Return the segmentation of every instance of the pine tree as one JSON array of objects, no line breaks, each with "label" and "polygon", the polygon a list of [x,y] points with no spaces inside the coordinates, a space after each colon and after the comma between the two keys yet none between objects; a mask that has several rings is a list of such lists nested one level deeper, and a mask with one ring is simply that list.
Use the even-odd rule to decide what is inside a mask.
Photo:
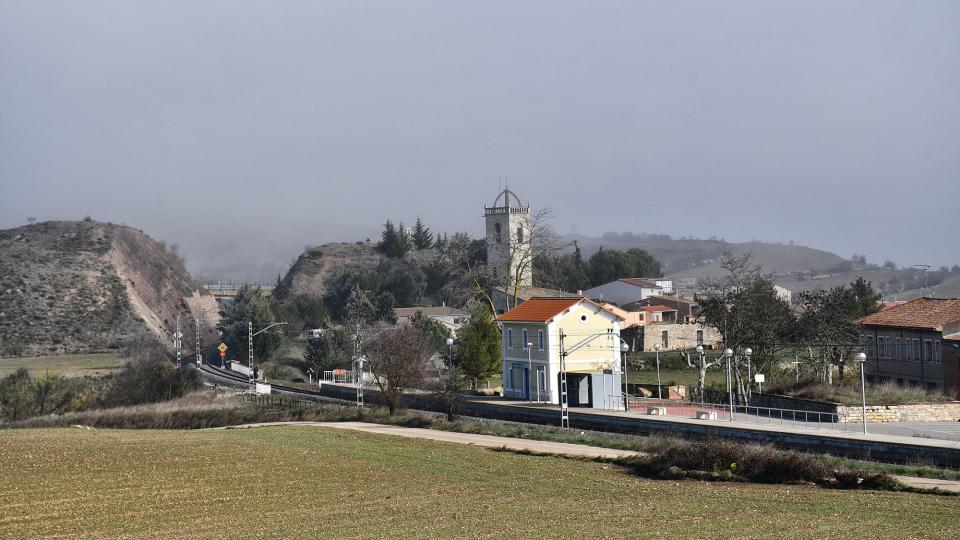
[{"label": "pine tree", "polygon": [[462,369],[472,381],[472,385],[475,389],[477,380],[485,379],[501,370],[501,338],[499,330],[488,307],[481,303],[475,302],[469,306],[470,316],[469,322],[458,331],[458,341],[454,354],[454,364]]},{"label": "pine tree", "polygon": [[388,257],[397,258],[401,258],[411,250],[412,243],[402,224],[398,230],[390,220],[386,220],[382,234],[381,239],[376,246],[376,250]]},{"label": "pine tree", "polygon": [[414,247],[418,250],[430,249],[433,245],[433,236],[429,228],[424,225],[422,219],[418,216],[413,228],[412,239]]}]

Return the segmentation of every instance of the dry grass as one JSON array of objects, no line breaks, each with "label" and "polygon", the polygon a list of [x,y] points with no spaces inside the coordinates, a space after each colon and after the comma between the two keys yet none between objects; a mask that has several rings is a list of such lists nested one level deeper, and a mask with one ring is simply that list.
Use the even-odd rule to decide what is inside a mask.
[{"label": "dry grass", "polygon": [[629,474],[619,467],[584,461],[493,452],[478,447],[306,427],[211,431],[20,430],[0,433],[0,478],[0,538],[80,537],[91,538],[436,538],[536,536],[540,538],[670,536],[705,538],[862,538],[868,530],[871,538],[952,538],[960,512],[956,498],[886,492],[825,490],[812,487],[646,480]]},{"label": "dry grass", "polygon": [[[802,382],[798,384],[788,381],[781,381],[770,386],[765,392],[793,397],[851,405],[861,405],[862,396],[859,381],[850,380],[832,385],[816,382]],[[921,388],[915,387],[900,386],[895,383],[888,382],[881,384],[871,384],[866,387],[866,400],[869,405],[889,405],[917,403],[951,401],[950,397],[937,392],[928,392]]]},{"label": "dry grass", "polygon": [[8,375],[23,367],[36,374],[48,373],[68,377],[83,376],[87,375],[98,376],[116,373],[126,361],[115,353],[104,353],[100,354],[84,354],[6,358],[0,358],[0,377]]}]

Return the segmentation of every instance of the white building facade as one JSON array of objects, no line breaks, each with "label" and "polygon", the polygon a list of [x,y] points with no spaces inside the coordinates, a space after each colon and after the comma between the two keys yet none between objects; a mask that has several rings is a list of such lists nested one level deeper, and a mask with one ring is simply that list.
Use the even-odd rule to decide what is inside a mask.
[{"label": "white building facade", "polygon": [[620,328],[621,318],[591,301],[583,298],[533,298],[497,318],[502,327],[503,379],[504,396],[516,399],[560,404],[561,370],[566,373],[569,406],[614,409],[622,409],[622,366]]}]

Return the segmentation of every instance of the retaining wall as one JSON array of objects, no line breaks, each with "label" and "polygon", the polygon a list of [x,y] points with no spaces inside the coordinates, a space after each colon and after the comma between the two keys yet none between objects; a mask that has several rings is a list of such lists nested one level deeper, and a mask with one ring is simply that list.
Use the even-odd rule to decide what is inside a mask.
[{"label": "retaining wall", "polygon": [[[960,402],[937,402],[929,403],[894,405],[867,405],[867,422],[921,422],[944,421],[960,421]],[[753,393],[749,405],[754,406],[787,409],[835,414],[838,422],[862,422],[862,405],[846,405],[777,395]]]},{"label": "retaining wall", "polygon": [[[640,435],[664,434],[698,438],[722,437],[743,442],[769,443],[778,447],[862,459],[901,463],[925,463],[950,467],[960,467],[960,444],[954,443],[947,447],[937,445],[938,441],[911,443],[859,438],[854,435],[818,433],[798,433],[753,427],[727,426],[714,422],[633,415],[617,415],[572,408],[570,412],[570,426],[577,429]],[[558,409],[539,406],[527,406],[479,401],[467,401],[462,404],[458,414],[507,421],[558,426],[560,418]],[[407,395],[406,407],[441,412],[440,403],[426,395]],[[351,387],[324,384],[320,391],[330,397],[353,400],[357,392]],[[378,391],[367,388],[364,400],[368,403],[383,403]]]}]

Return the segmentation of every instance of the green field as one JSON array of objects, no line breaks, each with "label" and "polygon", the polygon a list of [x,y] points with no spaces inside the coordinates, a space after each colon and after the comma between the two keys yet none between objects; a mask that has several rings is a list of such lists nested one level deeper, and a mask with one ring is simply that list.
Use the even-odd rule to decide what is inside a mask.
[{"label": "green field", "polygon": [[84,354],[34,357],[0,358],[0,377],[13,373],[21,367],[26,368],[35,374],[49,373],[65,376],[102,375],[117,371],[126,361],[115,353],[103,353],[101,354]]},{"label": "green field", "polygon": [[630,475],[616,465],[491,451],[477,447],[308,427],[241,430],[181,431],[140,431],[72,429],[0,431],[0,538],[82,537],[87,538],[453,538],[470,537],[611,538],[672,536],[706,538],[951,538],[960,519],[960,499],[954,497],[862,491],[846,492],[806,486],[647,480]]},{"label": "green field", "polygon": [[[667,385],[683,385],[696,386],[698,382],[698,370],[669,370],[663,369],[660,373],[662,384]],[[657,384],[657,371],[644,370],[646,371],[633,371],[628,374],[630,384]],[[707,387],[715,386],[718,387],[725,387],[726,383],[726,371],[708,370],[706,374],[705,382]]]}]

